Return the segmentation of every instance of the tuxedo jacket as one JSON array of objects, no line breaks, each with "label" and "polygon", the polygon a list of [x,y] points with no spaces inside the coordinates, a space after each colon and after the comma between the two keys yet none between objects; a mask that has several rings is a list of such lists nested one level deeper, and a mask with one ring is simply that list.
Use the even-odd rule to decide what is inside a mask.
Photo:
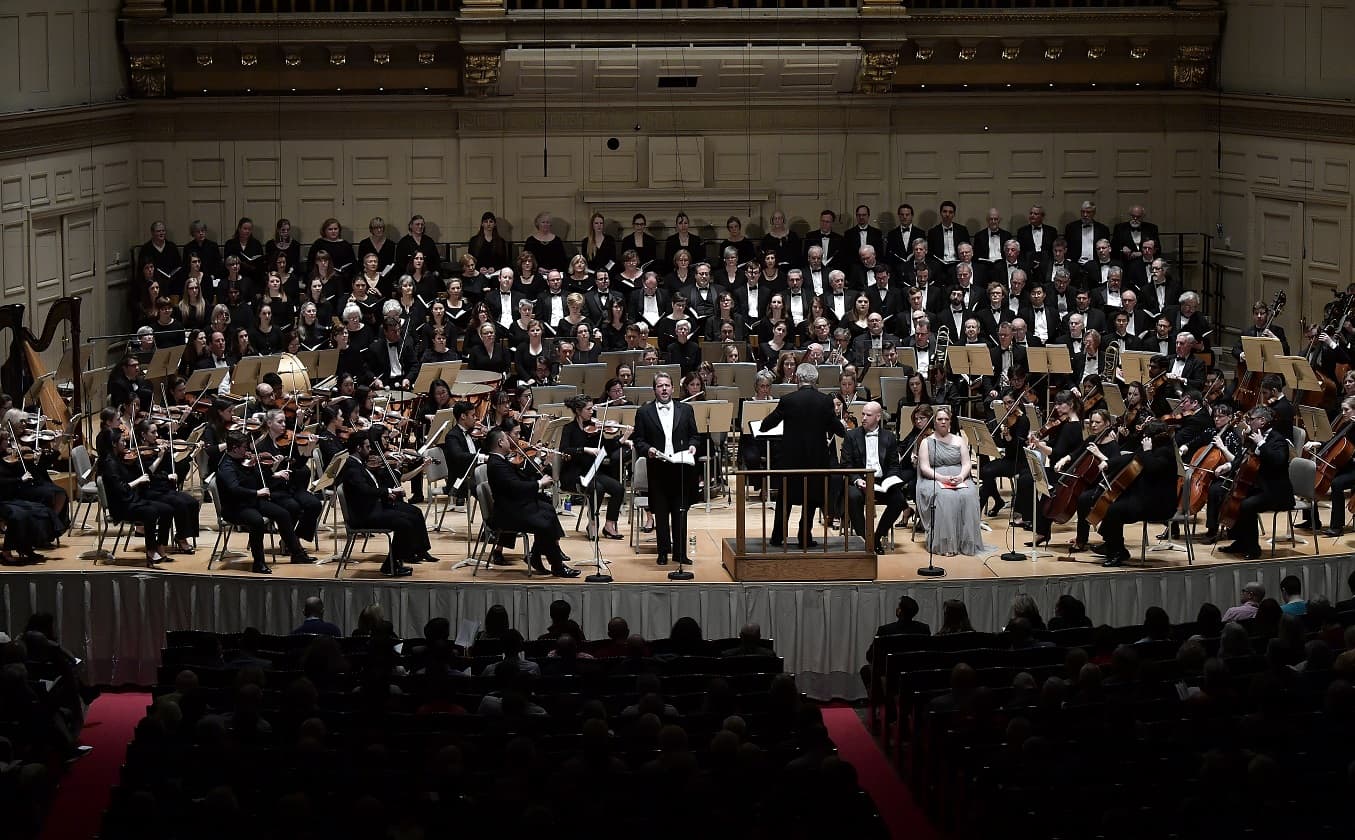
[{"label": "tuxedo jacket", "polygon": [[885,241],[885,253],[878,255],[894,267],[898,267],[912,259],[911,247],[913,240],[920,238],[926,240],[926,231],[916,226],[910,226],[907,228],[897,227],[886,234]]},{"label": "tuxedo jacket", "polygon": [[1159,253],[1163,250],[1158,226],[1150,222],[1141,222],[1139,228],[1139,241],[1137,245],[1133,240],[1132,229],[1130,221],[1123,221],[1116,224],[1110,238],[1113,253],[1118,257],[1124,258],[1123,248],[1128,248],[1132,251],[1141,251],[1141,243],[1146,240],[1157,241]]},{"label": "tuxedo jacket", "polygon": [[[939,260],[944,261],[945,254],[943,225],[937,224],[930,229],[927,235],[929,256]],[[959,244],[972,242],[969,231],[965,226],[955,222],[952,226],[954,233],[954,248],[958,251]]]},{"label": "tuxedo jacket", "polygon": [[[1064,235],[1068,245],[1068,258],[1076,263],[1082,261],[1082,222],[1080,218],[1065,226]],[[1110,230],[1105,224],[1095,220],[1092,224],[1093,232],[1093,242],[1103,239],[1110,240]],[[1094,260],[1094,253],[1085,256]]]},{"label": "tuxedo jacket", "polygon": [[846,432],[834,410],[832,397],[813,388],[803,387],[782,397],[773,411],[767,415],[762,425],[763,430],[775,429],[785,423],[776,467],[784,469],[811,469],[828,468],[831,464],[831,449],[828,443],[828,436],[843,436]]},{"label": "tuxedo jacket", "polygon": [[[666,441],[657,406],[657,401],[650,401],[639,408],[636,413],[635,426],[632,437],[635,452],[642,457],[647,456],[650,447],[661,452],[665,451]],[[673,452],[678,453],[698,444],[699,432],[696,425],[694,412],[690,405],[672,399],[674,413],[672,431]]]},{"label": "tuxedo jacket", "polygon": [[[878,454],[882,473],[880,480],[892,476],[902,478],[902,467],[899,456],[898,439],[894,433],[881,426],[878,430]],[[866,467],[866,429],[860,427],[847,431],[841,449],[841,462],[843,467],[862,468]]]},{"label": "tuxedo jacket", "polygon": [[594,288],[584,293],[584,312],[592,323],[597,324],[607,323],[609,305],[611,300],[626,300],[620,292],[611,289],[605,294]]},{"label": "tuxedo jacket", "polygon": [[1048,256],[1052,255],[1053,240],[1058,236],[1057,229],[1050,225],[1044,224],[1040,226],[1041,234],[1040,248],[1036,248],[1034,240],[1034,227],[1028,223],[1017,230],[1016,237],[1021,246],[1022,253],[1030,257],[1034,257],[1040,254]]},{"label": "tuxedo jacket", "polygon": [[[629,318],[632,323],[641,320],[644,314],[644,302],[645,294],[643,289],[635,289],[630,293],[628,306]],[[655,296],[657,303],[657,310],[660,318],[669,313],[671,309],[669,295],[664,289],[660,288],[656,290]]]},{"label": "tuxedo jacket", "polygon": [[[381,380],[388,388],[394,378],[391,373],[390,358],[388,350],[389,343],[383,335],[369,344],[365,351],[367,368],[373,376]],[[398,356],[402,373],[398,378],[407,379],[412,383],[417,378],[418,364],[413,337],[408,336],[398,342]]]},{"label": "tuxedo jacket", "polygon": [[808,252],[811,247],[818,246],[825,249],[821,259],[826,269],[839,269],[845,271],[852,263],[856,261],[854,253],[849,256],[844,255],[844,240],[841,234],[835,233],[830,233],[827,238],[827,247],[824,248],[823,234],[817,230],[809,232],[805,237],[803,244],[804,251],[803,258],[806,265],[808,261]]},{"label": "tuxedo jacket", "polygon": [[[844,232],[843,239],[844,257],[849,257],[852,263],[859,263],[859,250],[863,246],[860,226],[853,225]],[[878,228],[868,225],[865,229],[865,244],[875,248],[877,260],[885,262],[885,246],[883,234]]]},{"label": "tuxedo jacket", "polygon": [[1014,238],[1011,232],[1000,228],[997,232],[998,241],[996,252],[990,251],[991,241],[989,228],[985,227],[974,233],[972,243],[974,250],[974,261],[1001,261],[1003,257],[1003,243],[1010,239]]},{"label": "tuxedo jacket", "polygon": [[[1103,265],[1094,259],[1081,266],[1081,284],[1083,288],[1095,290],[1101,288],[1105,288]],[[1130,290],[1135,288],[1131,283],[1127,272],[1122,272],[1122,290]],[[1104,265],[1108,267],[1119,266],[1123,271],[1123,266],[1113,258]]]},{"label": "tuxedo jacket", "polygon": [[1138,299],[1138,308],[1157,316],[1170,309],[1179,309],[1179,300],[1183,290],[1181,282],[1170,277],[1165,284],[1165,304],[1160,306],[1158,302],[1158,291],[1156,286],[1150,282],[1136,284]]}]

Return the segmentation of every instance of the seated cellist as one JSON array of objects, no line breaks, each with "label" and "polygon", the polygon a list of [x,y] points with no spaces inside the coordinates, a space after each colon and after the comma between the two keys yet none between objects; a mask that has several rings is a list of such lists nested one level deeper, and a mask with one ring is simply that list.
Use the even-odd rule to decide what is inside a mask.
[{"label": "seated cellist", "polygon": [[1112,501],[1100,524],[1103,542],[1091,550],[1105,558],[1102,565],[1108,567],[1120,567],[1130,556],[1125,544],[1123,531],[1125,525],[1132,522],[1161,520],[1171,516],[1177,504],[1177,494],[1163,491],[1165,487],[1175,487],[1176,457],[1171,430],[1162,421],[1153,420],[1145,424],[1140,452],[1123,454],[1113,460],[1106,458],[1102,460],[1104,472],[1111,479],[1112,493],[1118,475],[1136,460],[1141,470],[1130,485]]}]

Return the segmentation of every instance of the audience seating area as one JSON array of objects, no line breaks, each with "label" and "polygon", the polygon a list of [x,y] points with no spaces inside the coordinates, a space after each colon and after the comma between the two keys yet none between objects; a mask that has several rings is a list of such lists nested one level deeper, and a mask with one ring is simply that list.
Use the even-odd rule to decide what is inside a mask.
[{"label": "audience seating area", "polygon": [[723,825],[731,835],[756,836],[771,830],[851,831],[852,837],[886,837],[883,824],[849,764],[837,758],[817,707],[803,701],[769,641],[749,655],[729,655],[740,639],[679,643],[674,640],[630,641],[629,655],[586,658],[580,654],[616,652],[615,642],[480,640],[467,652],[444,641],[398,640],[387,630],[367,637],[273,636],[186,631],[168,633],[152,702],[131,746],[101,834],[104,839],[176,837],[182,826],[206,827],[207,836],[239,837],[262,829],[276,837],[401,836],[466,836],[540,829],[558,836],[685,836]]},{"label": "audience seating area", "polygon": [[879,636],[874,641],[872,664],[878,679],[870,701],[873,728],[881,734],[919,803],[940,828],[959,836],[1066,838],[1095,837],[1349,837],[1355,822],[1348,800],[1355,791],[1355,613],[1320,599],[1306,603],[1307,615],[1282,614],[1274,600],[1262,605],[1260,618],[1223,625],[1213,605],[1203,607],[1200,622],[1068,629],[1051,632],[962,632],[940,635]]}]

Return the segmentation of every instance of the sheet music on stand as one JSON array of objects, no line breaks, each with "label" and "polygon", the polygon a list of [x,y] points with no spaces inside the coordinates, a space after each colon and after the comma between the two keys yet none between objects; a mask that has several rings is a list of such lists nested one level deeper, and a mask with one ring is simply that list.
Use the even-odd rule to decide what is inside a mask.
[{"label": "sheet music on stand", "polygon": [[947,362],[953,374],[968,377],[967,382],[995,376],[995,367],[987,345],[952,345],[947,352]]},{"label": "sheet music on stand", "polygon": [[207,368],[193,371],[187,382],[186,387],[189,392],[196,393],[209,390],[216,391],[229,373],[229,368]]},{"label": "sheet music on stand", "polygon": [[730,363],[718,362],[713,365],[717,382],[739,388],[740,397],[749,398],[755,394],[755,381],[757,370],[757,364],[749,362]]},{"label": "sheet music on stand", "polygon": [[994,458],[1001,458],[1003,453],[998,447],[991,433],[984,422],[975,418],[959,417],[959,428],[970,444],[971,451],[976,454]]},{"label": "sheet music on stand", "polygon": [[775,430],[764,433],[759,432],[762,420],[776,408],[779,403],[775,400],[743,400],[740,405],[741,426],[744,433],[752,434],[756,437],[780,437],[782,433],[782,427],[778,426]]},{"label": "sheet music on stand", "polygon": [[1324,443],[1330,441],[1334,433],[1326,414],[1322,408],[1304,405],[1298,406],[1309,441]]},{"label": "sheet music on stand", "polygon": [[157,348],[152,358],[143,368],[147,380],[160,380],[176,374],[179,363],[186,348],[184,344],[173,347]]},{"label": "sheet music on stand", "polygon": [[651,366],[637,366],[635,373],[634,384],[651,387],[656,376],[661,373],[667,373],[675,386],[680,382],[682,377],[681,366],[677,364],[663,364]]},{"label": "sheet music on stand", "polygon": [[1113,383],[1107,385],[1103,383],[1102,392],[1106,402],[1106,408],[1117,419],[1125,414],[1127,409],[1122,395],[1118,386]]},{"label": "sheet music on stand", "polygon": [[1022,403],[1022,409],[1028,421],[1030,430],[1032,434],[1040,430],[1043,425],[1035,406],[1029,403]]},{"label": "sheet music on stand", "polygon": [[1072,374],[1071,360],[1068,345],[1058,344],[1041,348],[1027,347],[1027,355],[1030,373],[1057,374]]},{"label": "sheet music on stand", "polygon": [[1120,357],[1120,367],[1123,373],[1123,380],[1127,383],[1138,382],[1146,384],[1149,378],[1148,370],[1151,360],[1155,353],[1143,351],[1123,351]]},{"label": "sheet music on stand", "polygon": [[1276,369],[1283,368],[1286,384],[1292,387],[1294,391],[1321,391],[1323,386],[1320,379],[1305,356],[1275,356],[1273,363]]},{"label": "sheet music on stand", "polygon": [[1051,495],[1051,490],[1044,467],[1045,457],[1043,453],[1034,449],[1022,448],[1030,473],[1033,477],[1037,498]]},{"label": "sheet music on stand", "polygon": [[1253,336],[1242,336],[1241,340],[1246,367],[1249,372],[1286,372],[1283,366],[1275,368],[1274,360],[1283,354],[1283,344],[1276,338]]}]

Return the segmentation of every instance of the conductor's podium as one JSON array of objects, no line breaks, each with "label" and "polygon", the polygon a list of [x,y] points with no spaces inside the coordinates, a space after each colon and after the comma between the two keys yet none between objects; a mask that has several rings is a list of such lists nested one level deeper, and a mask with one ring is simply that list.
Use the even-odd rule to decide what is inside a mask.
[{"label": "conductor's podium", "polygon": [[[835,468],[799,471],[777,470],[748,470],[735,472],[736,510],[736,536],[722,540],[722,565],[735,581],[842,581],[875,580],[877,576],[877,561],[872,538],[847,535],[850,529],[844,528],[843,535],[829,536],[826,524],[816,529],[813,538],[819,545],[801,549],[796,540],[799,511],[792,517],[783,505],[781,512],[790,520],[782,530],[790,536],[782,546],[770,545],[772,522],[766,506],[753,536],[747,533],[746,504],[747,476],[760,476],[767,487],[782,485],[783,481],[801,483],[802,499],[811,482],[850,481],[866,474],[864,469]],[[865,494],[865,521],[874,523],[875,518],[873,491]]]}]

